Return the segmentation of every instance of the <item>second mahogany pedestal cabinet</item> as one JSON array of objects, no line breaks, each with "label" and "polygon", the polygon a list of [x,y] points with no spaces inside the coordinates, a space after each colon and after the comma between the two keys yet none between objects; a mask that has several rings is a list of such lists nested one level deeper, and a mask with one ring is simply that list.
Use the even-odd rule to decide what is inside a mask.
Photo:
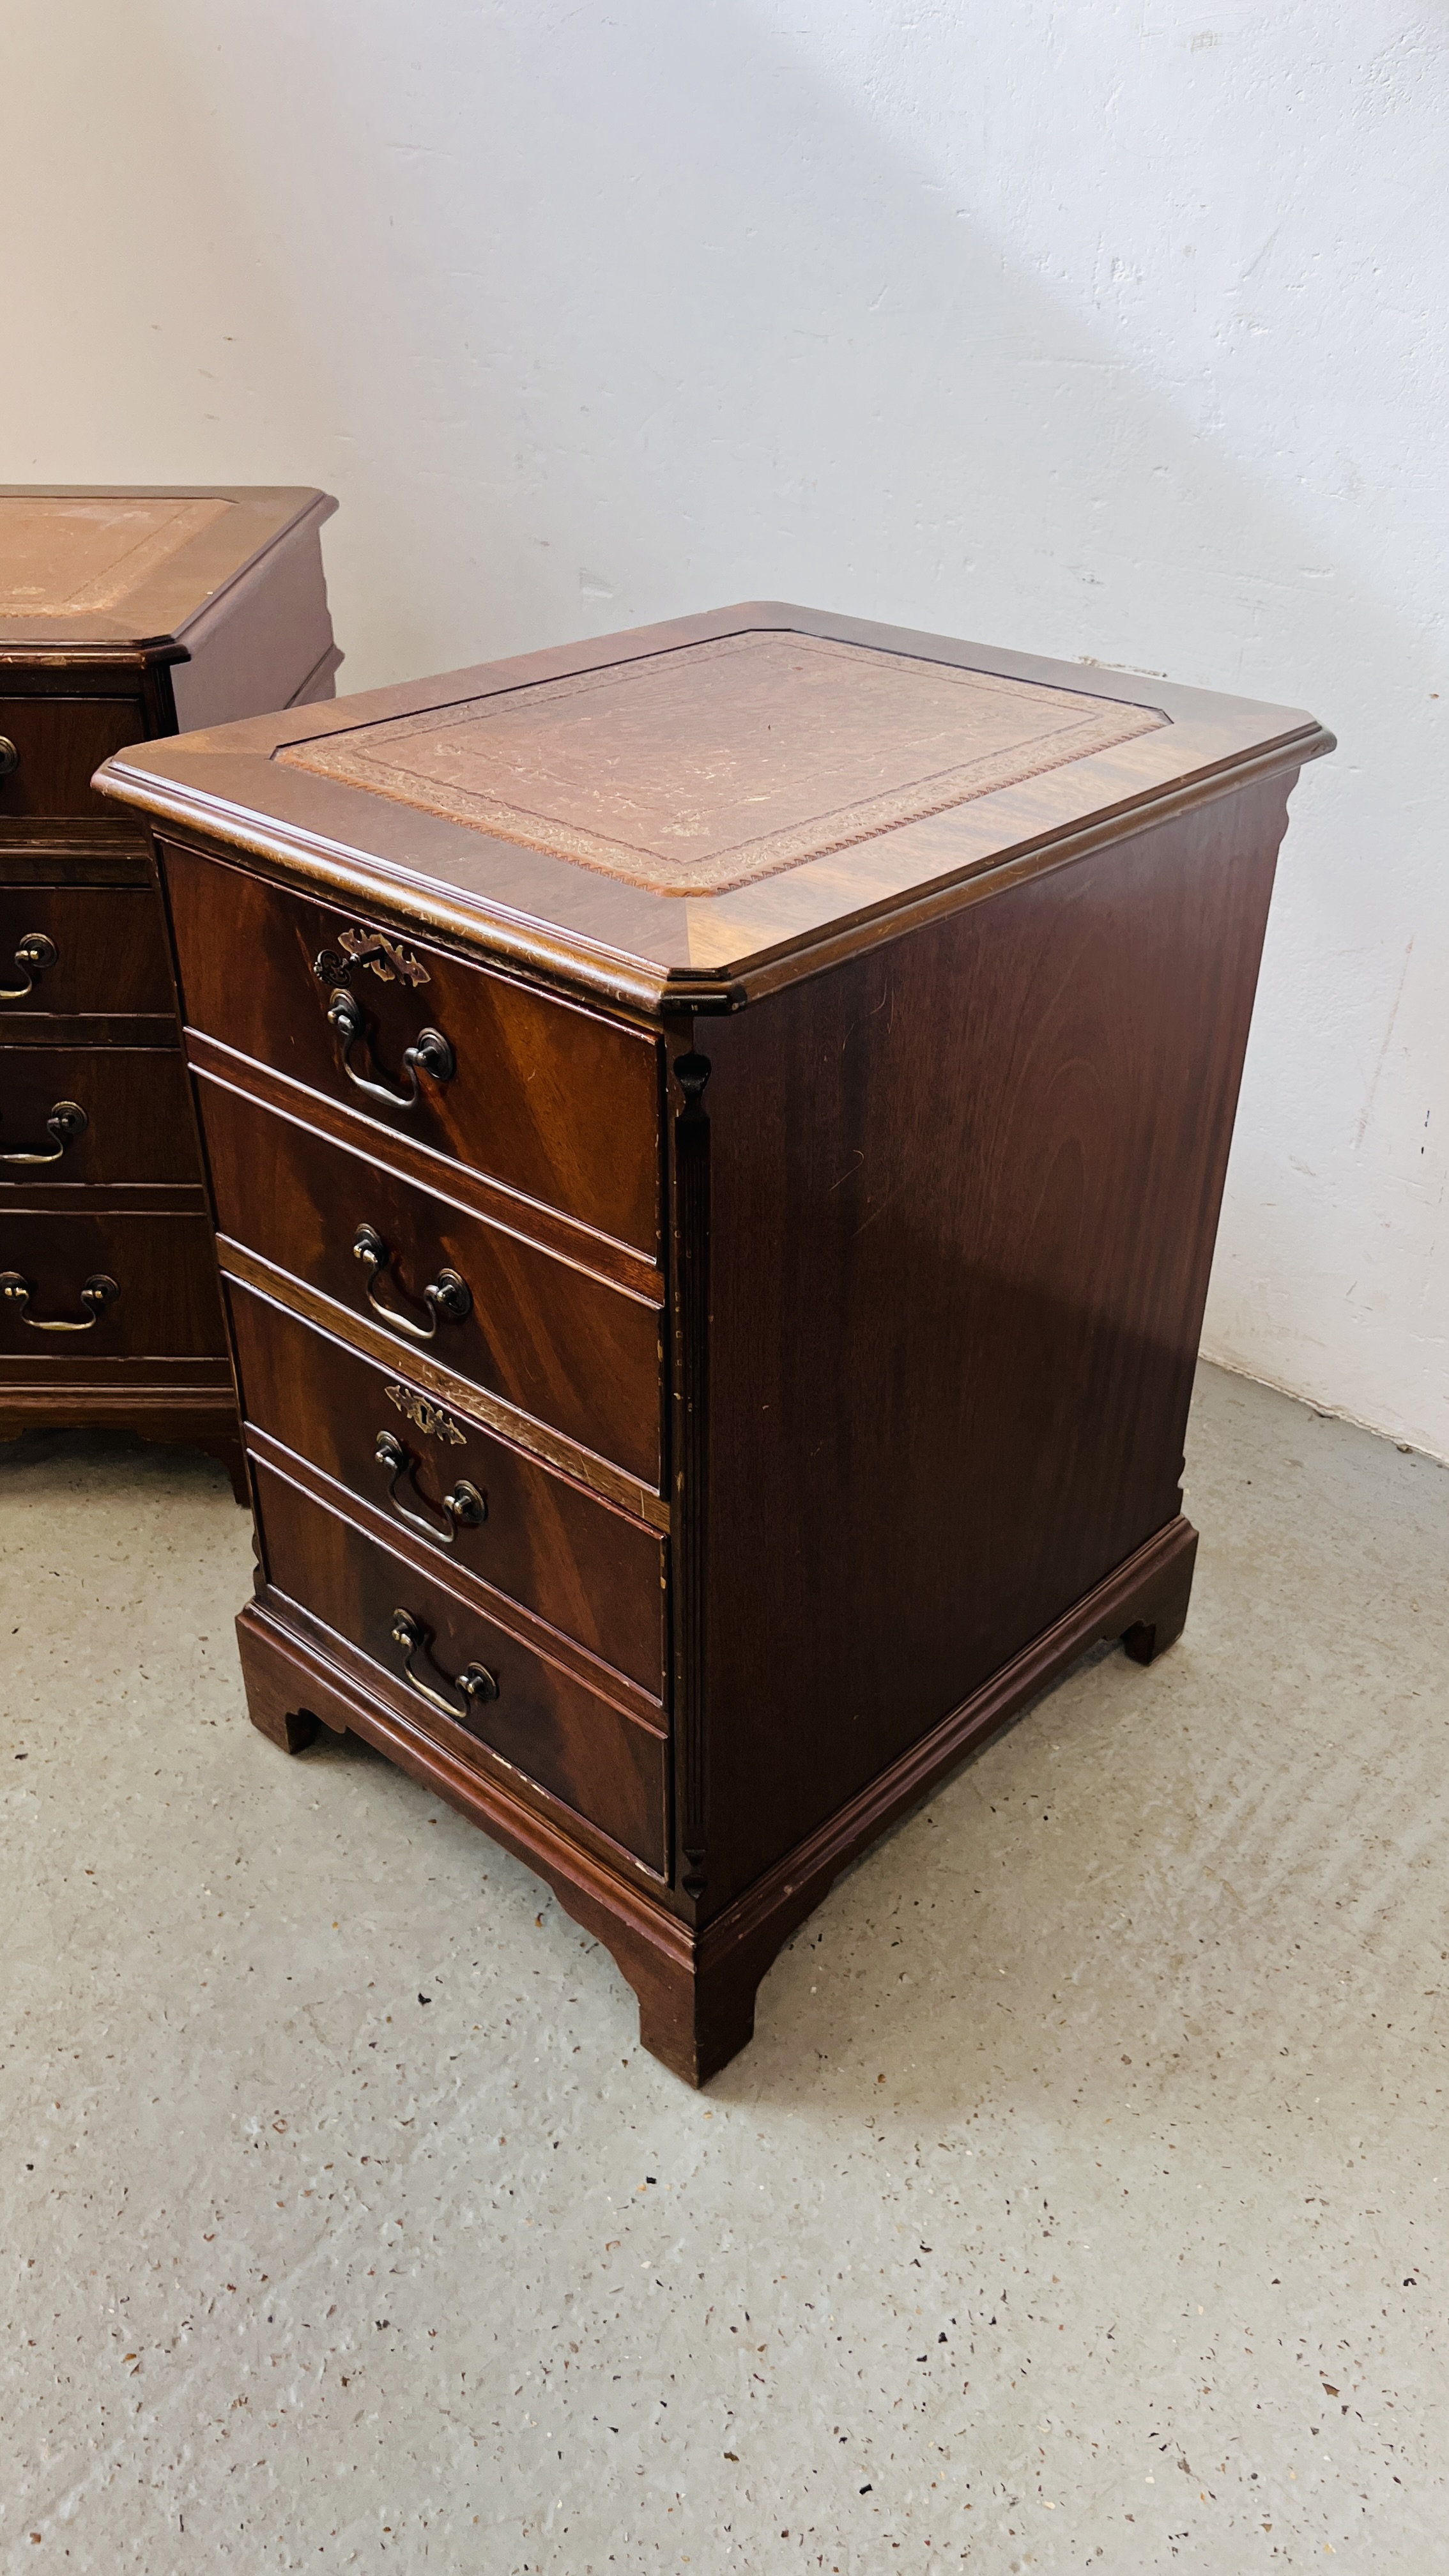
[{"label": "second mahogany pedestal cabinet", "polygon": [[292,1752],[323,1726],[364,1735],[536,1868],[637,1989],[644,2043],[688,2081],[702,2082],[749,2038],[756,1986],[780,1946],[852,1856],[1099,1636],[1148,1664],[1183,1626],[1197,1540],[1180,1513],[1184,1426],[1275,860],[1294,776],[1332,740],[1305,715],[777,606],[746,606],[116,755],[99,783],[155,824],[254,1479],[261,1570],[238,1630],[253,1721]]},{"label": "second mahogany pedestal cabinet", "polygon": [[0,1438],[35,1429],[107,1426],[208,1447],[225,1458],[244,1500],[247,1488],[216,1268],[177,1024],[170,960],[146,831],[92,791],[92,772],[119,745],[332,695],[336,666],[318,533],[335,504],[315,489],[0,488]]}]

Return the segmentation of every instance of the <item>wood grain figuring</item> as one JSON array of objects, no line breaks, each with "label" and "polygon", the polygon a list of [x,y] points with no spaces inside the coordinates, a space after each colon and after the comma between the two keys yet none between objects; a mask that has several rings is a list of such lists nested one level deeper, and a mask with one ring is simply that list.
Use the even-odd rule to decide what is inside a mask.
[{"label": "wood grain figuring", "polygon": [[[666,1863],[667,1746],[663,1738],[529,1648],[434,1576],[429,1580],[266,1466],[255,1468],[262,1548],[269,1582],[354,1646],[377,1667],[417,1728],[465,1759],[476,1758],[480,1747],[568,1806],[635,1858],[659,1872]],[[423,1622],[430,1642],[415,1669],[445,1697],[469,1663],[484,1664],[497,1681],[497,1698],[478,1707],[465,1728],[408,1688],[391,1628],[399,1606]]]},{"label": "wood grain figuring", "polygon": [[[712,1699],[709,1910],[748,1883],[830,1808],[844,1801],[1178,1512],[1183,1439],[1236,1097],[1285,801],[1275,785],[964,913],[930,937],[905,940],[710,1029],[711,1269],[708,1616]],[[789,1243],[767,1300],[759,1295],[759,1246]]]},{"label": "wood grain figuring", "polygon": [[[440,1319],[427,1353],[458,1382],[474,1383],[657,1488],[661,1472],[661,1316],[657,1305],[611,1287],[512,1234],[404,1180],[384,1161],[351,1152],[207,1077],[199,1085],[215,1212],[220,1231],[353,1312],[370,1317],[391,1335],[394,1329],[368,1300],[366,1273],[352,1251],[360,1225],[375,1227],[393,1256],[375,1296],[410,1319],[429,1321],[423,1289],[449,1267],[465,1280],[473,1304],[464,1320]],[[399,1366],[405,1363],[411,1336],[395,1329]]]},{"label": "wood grain figuring", "polygon": [[[498,1178],[505,1186],[658,1259],[660,1225],[658,1043],[447,955],[401,930],[369,956],[370,933],[389,934],[387,921],[304,901],[170,844],[161,855],[189,1026],[338,1103],[376,1126]],[[421,1076],[412,1108],[393,1108],[360,1091],[342,1070],[327,1003],[339,986],[349,990],[365,1014],[368,1041],[350,1059],[364,1077],[402,1088],[404,1052],[428,1025],[439,1028],[457,1050],[457,1070],[446,1083]],[[336,960],[335,971],[315,973],[318,957]]]},{"label": "wood grain figuring", "polygon": [[1159,711],[815,636],[746,632],[283,747],[278,759],[480,828],[665,895],[726,893],[1155,729],[1168,721]]},{"label": "wood grain figuring", "polygon": [[233,1282],[228,1291],[243,1408],[248,1421],[288,1445],[357,1497],[386,1515],[397,1510],[376,1457],[377,1434],[385,1431],[401,1442],[410,1464],[398,1490],[403,1504],[447,1529],[441,1498],[462,1475],[481,1492],[488,1516],[481,1527],[459,1529],[447,1555],[454,1586],[477,1585],[480,1605],[506,1617],[509,1603],[521,1604],[661,1699],[664,1687],[665,1552],[659,1536],[490,1432],[464,1403],[440,1404],[429,1388],[417,1386],[408,1362],[380,1366]]},{"label": "wood grain figuring", "polygon": [[[0,1046],[0,1191],[29,1190],[46,1181],[75,1187],[90,1184],[196,1182],[196,1144],[192,1110],[183,1061],[177,1051]],[[52,1164],[20,1163],[9,1158],[20,1153],[53,1152],[57,1140],[47,1131],[47,1118],[59,1103],[74,1103],[86,1113],[88,1124]]]}]

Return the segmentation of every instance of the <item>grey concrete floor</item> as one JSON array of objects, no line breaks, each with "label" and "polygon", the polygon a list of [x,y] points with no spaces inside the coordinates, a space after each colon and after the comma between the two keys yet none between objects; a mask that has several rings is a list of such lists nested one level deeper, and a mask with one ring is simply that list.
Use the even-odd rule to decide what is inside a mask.
[{"label": "grey concrete floor", "polygon": [[209,1461],[73,1438],[17,1445],[0,1460],[6,1719],[2,1769],[0,2557],[6,2570],[421,2569],[508,2576],[647,2570],[1064,2570],[1449,2569],[1445,2308],[1449,1473],[1247,1383],[1204,1370],[1190,1440],[1188,1507],[1204,1531],[1197,1594],[1183,1642],[1149,1672],[1106,1650],[1090,1658],[843,1880],[762,1988],[757,2041],[701,2098],[640,2053],[627,1989],[536,1880],[368,1749],[331,1740],[291,1762],[246,1724],[229,1622],[250,1581],[247,1524]]}]

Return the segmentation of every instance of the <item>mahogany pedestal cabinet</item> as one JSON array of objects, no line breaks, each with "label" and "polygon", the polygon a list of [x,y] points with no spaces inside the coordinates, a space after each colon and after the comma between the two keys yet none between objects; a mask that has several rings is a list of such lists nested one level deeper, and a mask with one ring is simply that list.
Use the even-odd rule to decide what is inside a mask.
[{"label": "mahogany pedestal cabinet", "polygon": [[232,1376],[164,924],[146,830],[92,791],[92,771],[119,747],[332,694],[335,666],[318,531],[336,503],[310,489],[1,489],[0,494],[0,1438],[37,1428],[114,1427],[201,1444],[227,1460],[241,1500],[248,1499]]},{"label": "mahogany pedestal cabinet", "polygon": [[253,1721],[291,1752],[324,1727],[359,1732],[532,1865],[635,1986],[645,2046],[697,2084],[746,2042],[761,1975],[846,1862],[1100,1636],[1147,1664],[1183,1627],[1197,1539],[1180,1513],[1184,1426],[1275,860],[1296,772],[1333,740],[1303,714],[774,605],[749,605],[116,754],[100,775],[105,793],[154,821],[255,1487],[260,1573],[238,1628]]}]

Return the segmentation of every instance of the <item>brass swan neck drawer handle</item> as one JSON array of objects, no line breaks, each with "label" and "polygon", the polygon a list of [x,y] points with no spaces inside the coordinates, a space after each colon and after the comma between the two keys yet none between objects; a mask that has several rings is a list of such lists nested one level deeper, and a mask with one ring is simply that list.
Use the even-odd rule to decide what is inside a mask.
[{"label": "brass swan neck drawer handle", "polygon": [[472,1662],[454,1677],[442,1676],[461,1697],[462,1704],[446,1695],[413,1669],[413,1658],[425,1651],[429,1635],[414,1615],[401,1607],[393,1613],[391,1633],[394,1644],[403,1652],[402,1674],[409,1686],[434,1708],[455,1721],[468,1726],[476,1707],[499,1698],[499,1686],[496,1678],[482,1663]]},{"label": "brass swan neck drawer handle", "polygon": [[423,1289],[423,1298],[431,1310],[429,1322],[421,1323],[376,1296],[376,1285],[390,1264],[391,1250],[374,1227],[364,1224],[357,1229],[352,1250],[365,1269],[367,1301],[377,1315],[393,1329],[423,1342],[435,1338],[440,1315],[454,1321],[464,1321],[472,1309],[472,1295],[459,1273],[446,1267]]},{"label": "brass swan neck drawer handle", "polygon": [[403,1050],[402,1067],[407,1088],[401,1090],[355,1070],[351,1061],[353,1049],[361,1044],[375,1075],[380,1073],[368,1036],[365,1014],[354,996],[340,985],[330,994],[326,1015],[336,1034],[339,1067],[351,1083],[362,1092],[395,1108],[414,1108],[419,1098],[419,1071],[425,1072],[438,1084],[449,1082],[456,1070],[456,1055],[448,1039],[436,1028],[424,1028],[415,1043]]},{"label": "brass swan neck drawer handle", "polygon": [[53,1141],[49,1150],[34,1148],[0,1150],[0,1163],[32,1166],[53,1163],[61,1159],[70,1146],[86,1132],[89,1122],[85,1110],[75,1102],[63,1100],[56,1103],[45,1120],[46,1130]]},{"label": "brass swan neck drawer handle", "polygon": [[117,1282],[106,1274],[94,1274],[86,1280],[80,1292],[80,1303],[89,1310],[83,1319],[58,1318],[48,1319],[33,1316],[27,1310],[29,1301],[34,1292],[32,1283],[17,1271],[0,1272],[0,1311],[16,1313],[32,1329],[54,1333],[78,1333],[93,1330],[106,1309],[119,1298],[121,1291]]},{"label": "brass swan neck drawer handle", "polygon": [[466,1479],[459,1479],[438,1506],[444,1516],[441,1523],[401,1498],[396,1488],[406,1472],[415,1489],[416,1458],[396,1435],[384,1428],[376,1434],[375,1461],[389,1479],[388,1500],[396,1516],[437,1546],[454,1546],[459,1529],[479,1527],[486,1519],[486,1503],[476,1487]]},{"label": "brass swan neck drawer handle", "polygon": [[31,932],[24,935],[14,953],[14,963],[24,979],[18,985],[0,987],[0,1000],[19,1000],[33,991],[36,977],[49,971],[59,962],[59,953],[51,939],[43,933]]}]

